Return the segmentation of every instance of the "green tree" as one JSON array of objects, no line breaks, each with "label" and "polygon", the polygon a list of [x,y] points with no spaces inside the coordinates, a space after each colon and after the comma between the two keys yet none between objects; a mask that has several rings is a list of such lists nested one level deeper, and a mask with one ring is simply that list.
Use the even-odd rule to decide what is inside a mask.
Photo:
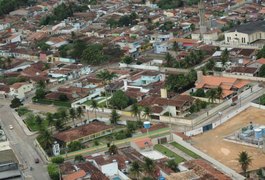
[{"label": "green tree", "polygon": [[[50,127],[54,125],[55,124],[54,117],[52,113],[48,112],[46,115],[46,119],[48,123],[48,127]],[[51,129],[52,129],[52,128],[51,127]]]},{"label": "green tree", "polygon": [[172,160],[167,161],[166,166],[170,168],[171,169],[176,172],[178,169],[178,165],[174,159],[170,159]]},{"label": "green tree", "polygon": [[146,174],[150,176],[153,176],[155,171],[155,164],[153,160],[149,158],[145,157],[144,159],[144,163],[143,168]]},{"label": "green tree", "polygon": [[59,180],[60,179],[59,168],[57,164],[51,163],[52,164],[48,164],[47,168],[49,176],[50,176],[51,180]]},{"label": "green tree", "polygon": [[205,66],[207,70],[213,70],[214,68],[216,63],[215,63],[214,59],[210,59],[206,64]]},{"label": "green tree", "polygon": [[61,156],[57,156],[55,157],[54,157],[51,159],[52,163],[57,164],[62,164],[64,162],[64,158]]},{"label": "green tree", "polygon": [[105,55],[104,57],[103,50],[103,46],[99,44],[90,44],[92,45],[88,45],[86,49],[83,52],[81,57],[81,61],[86,64],[97,65],[102,63],[106,61],[107,59]]},{"label": "green tree", "polygon": [[265,47],[264,45],[262,49],[258,51],[257,56],[258,59],[263,58],[265,58]]},{"label": "green tree", "polygon": [[151,108],[149,106],[145,106],[143,109],[143,117],[147,119],[148,121],[150,118],[151,112]]},{"label": "green tree", "polygon": [[40,133],[37,139],[38,139],[39,142],[44,149],[49,150],[53,147],[52,146],[54,140],[51,133],[48,129],[43,129],[45,130],[40,131]]},{"label": "green tree", "polygon": [[214,103],[218,97],[217,96],[217,90],[215,89],[211,89],[206,92],[206,96],[208,97],[209,101],[209,102]]},{"label": "green tree", "polygon": [[74,159],[74,162],[84,162],[85,160],[85,158],[81,155],[76,155]]},{"label": "green tree", "polygon": [[96,100],[92,100],[91,103],[92,112],[93,110],[95,114],[95,118],[97,119],[97,116],[98,104]]},{"label": "green tree", "polygon": [[117,146],[113,144],[113,146],[112,144],[109,148],[109,152],[112,156],[112,154],[117,154],[118,150]]},{"label": "green tree", "polygon": [[72,141],[74,142],[70,142],[68,145],[68,148],[70,152],[77,151],[83,148],[83,144],[82,146],[81,142],[77,141]]},{"label": "green tree", "polygon": [[164,9],[173,9],[183,6],[183,0],[161,0],[157,3],[159,7],[159,8]]},{"label": "green tree", "polygon": [[111,113],[110,121],[112,125],[113,123],[115,126],[120,119],[120,116],[114,108]]},{"label": "green tree", "polygon": [[263,64],[260,68],[258,74],[259,77],[265,77],[265,64]]},{"label": "green tree", "polygon": [[37,88],[35,93],[35,97],[38,99],[44,99],[45,97],[46,92],[45,92],[44,88]]},{"label": "green tree", "polygon": [[243,152],[240,152],[238,159],[237,159],[240,165],[242,170],[246,177],[247,173],[246,175],[248,167],[250,166],[252,162],[252,158],[250,157],[246,151],[241,151]]},{"label": "green tree", "polygon": [[131,64],[133,62],[133,58],[130,56],[126,56],[122,58],[122,62],[126,64]]},{"label": "green tree", "polygon": [[70,118],[72,119],[74,127],[75,125],[76,127],[76,123],[75,120],[77,116],[76,110],[74,108],[70,108],[69,111]]},{"label": "green tree", "polygon": [[10,107],[12,108],[16,108],[24,104],[21,103],[21,100],[16,97],[11,101]]},{"label": "green tree", "polygon": [[229,59],[229,53],[227,49],[226,48],[223,52],[222,50],[221,57],[221,61],[223,68],[224,68],[226,64]]},{"label": "green tree", "polygon": [[107,95],[106,86],[110,84],[113,79],[117,77],[116,73],[110,72],[107,70],[103,70],[99,72],[96,75],[96,77],[102,80],[105,88],[105,92],[106,104],[108,108],[108,99]]},{"label": "green tree", "polygon": [[84,115],[84,111],[82,107],[80,106],[79,105],[76,109],[76,114],[77,118],[81,119],[83,116]]},{"label": "green tree", "polygon": [[130,169],[129,170],[129,172],[136,178],[134,179],[139,179],[140,174],[142,170],[142,168],[137,161],[136,161],[132,162]]},{"label": "green tree", "polygon": [[68,101],[69,100],[66,94],[62,93],[59,95],[59,100],[62,101]]},{"label": "green tree", "polygon": [[140,121],[141,111],[139,106],[135,103],[131,106],[131,112],[133,116],[137,118],[137,121]]},{"label": "green tree", "polygon": [[166,66],[167,67],[172,67],[174,62],[174,58],[171,54],[167,52],[165,56]]},{"label": "green tree", "polygon": [[111,98],[109,104],[110,102],[110,105],[114,108],[121,109],[119,110],[126,108],[129,104],[130,100],[129,98],[123,91],[119,90],[115,92]]}]

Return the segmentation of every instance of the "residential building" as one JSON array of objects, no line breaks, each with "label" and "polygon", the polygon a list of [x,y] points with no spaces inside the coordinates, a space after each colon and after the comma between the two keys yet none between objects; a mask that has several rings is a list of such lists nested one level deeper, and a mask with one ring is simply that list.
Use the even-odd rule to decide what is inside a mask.
[{"label": "residential building", "polygon": [[138,152],[147,151],[152,151],[153,149],[153,144],[151,140],[151,138],[140,138],[142,139],[138,139],[130,142],[131,147],[138,151]]},{"label": "residential building", "polygon": [[10,86],[10,90],[9,95],[12,97],[16,97],[22,100],[26,98],[27,94],[33,90],[34,88],[33,83],[21,82],[19,83],[14,83],[14,84]]},{"label": "residential building", "polygon": [[206,92],[210,89],[212,89],[220,87],[222,88],[222,99],[227,99],[232,97],[243,91],[249,87],[249,81],[226,77],[212,76],[204,76],[201,71],[198,71],[197,74],[197,80],[195,84],[196,85],[196,89],[198,89],[202,88]]},{"label": "residential building", "polygon": [[91,123],[74,128],[72,128],[68,130],[60,132],[54,135],[54,138],[60,142],[66,144],[66,145],[74,141],[79,141],[82,143],[93,140],[96,138],[108,135],[112,133],[114,128],[114,127],[101,122],[91,122]]}]

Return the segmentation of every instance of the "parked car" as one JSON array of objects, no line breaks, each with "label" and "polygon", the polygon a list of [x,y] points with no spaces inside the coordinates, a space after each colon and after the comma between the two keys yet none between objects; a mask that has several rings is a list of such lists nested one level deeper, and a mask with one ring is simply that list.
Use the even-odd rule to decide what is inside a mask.
[{"label": "parked car", "polygon": [[12,130],[13,128],[13,126],[11,125],[9,125],[9,129]]},{"label": "parked car", "polygon": [[34,160],[36,164],[39,163],[39,158],[35,158]]}]

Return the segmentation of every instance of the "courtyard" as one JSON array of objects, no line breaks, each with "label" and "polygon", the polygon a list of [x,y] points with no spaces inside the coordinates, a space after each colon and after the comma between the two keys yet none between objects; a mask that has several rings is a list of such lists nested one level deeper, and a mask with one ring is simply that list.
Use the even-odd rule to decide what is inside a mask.
[{"label": "courtyard", "polygon": [[242,172],[237,160],[238,156],[241,151],[246,151],[252,158],[252,163],[248,170],[258,169],[265,166],[265,152],[262,151],[262,149],[258,149],[254,147],[251,147],[230,142],[224,140],[224,136],[225,137],[233,133],[237,130],[247,126],[251,121],[255,124],[265,125],[265,111],[258,108],[253,107],[249,107],[249,108],[232,118],[228,121],[215,129],[209,131],[199,135],[192,137],[192,141],[193,145],[205,153],[209,155],[222,163],[227,166],[237,171],[238,172]]}]

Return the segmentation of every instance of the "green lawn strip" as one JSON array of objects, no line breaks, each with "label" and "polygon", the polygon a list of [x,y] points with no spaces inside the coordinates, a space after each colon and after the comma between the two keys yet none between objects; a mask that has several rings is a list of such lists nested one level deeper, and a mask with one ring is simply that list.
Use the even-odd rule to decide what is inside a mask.
[{"label": "green lawn strip", "polygon": [[[33,131],[38,131],[39,129],[39,127],[34,120],[24,120],[25,123],[29,129],[29,130],[35,132]],[[46,120],[45,119],[42,123],[42,126],[44,126],[44,129],[47,129],[48,125],[48,121]]]},{"label": "green lawn strip", "polygon": [[158,144],[154,146],[154,149],[160,152],[168,157],[173,158],[174,158],[176,163],[180,163],[185,161],[185,159],[178,155],[173,152],[162,145]]},{"label": "green lawn strip", "polygon": [[49,99],[34,99],[33,102],[36,103],[49,105],[52,104],[56,106],[58,106],[71,107],[71,102],[65,101],[47,100]]},{"label": "green lawn strip", "polygon": [[201,157],[192,151],[184,147],[176,142],[173,142],[169,144],[171,144],[171,145],[177,148],[193,158],[196,159],[200,158]]}]

